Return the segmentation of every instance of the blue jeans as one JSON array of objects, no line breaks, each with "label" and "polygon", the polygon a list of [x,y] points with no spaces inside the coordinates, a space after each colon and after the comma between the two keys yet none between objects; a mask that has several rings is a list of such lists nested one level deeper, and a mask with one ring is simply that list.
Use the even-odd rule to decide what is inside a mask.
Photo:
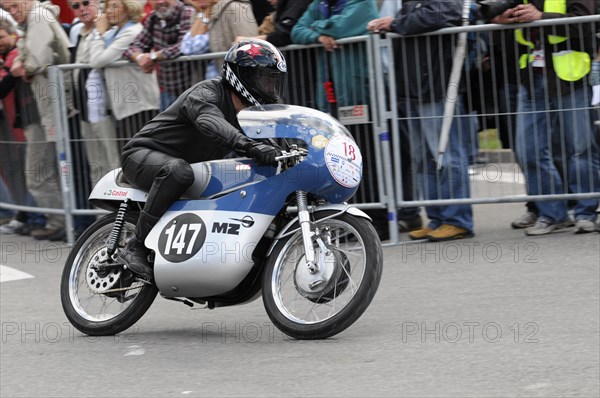
[{"label": "blue jeans", "polygon": [[[45,216],[41,213],[33,212],[22,212],[23,215],[26,215],[26,219],[21,220],[28,224],[32,224],[44,226],[46,222]],[[4,202],[8,204],[15,204],[11,194],[6,185],[2,179],[0,179],[0,202]],[[31,194],[27,191],[26,194],[24,206],[37,207],[35,200]],[[0,216],[5,217],[15,217],[18,213],[16,211],[4,209],[0,209]]]},{"label": "blue jeans", "polygon": [[172,103],[174,103],[178,96],[165,91],[164,91],[160,93],[160,112],[162,112],[168,108]]},{"label": "blue jeans", "polygon": [[[43,213],[33,212],[26,212],[27,216],[27,222],[28,224],[44,226],[46,223],[46,218]],[[37,207],[37,203],[31,194],[27,191],[25,205],[28,206]]]},{"label": "blue jeans", "polygon": [[[413,169],[417,178],[423,198],[427,200],[464,198],[470,197],[470,192],[466,143],[464,135],[469,133],[470,116],[465,116],[462,103],[459,99],[456,105],[455,116],[452,123],[447,147],[441,169],[437,171],[437,165],[436,161],[441,130],[444,102],[419,103],[415,102],[406,105],[408,117],[411,150],[414,164]],[[430,220],[429,227],[435,229],[443,224],[447,224],[464,228],[472,232],[473,228],[472,205],[445,205],[443,206],[427,206],[426,211]]]},{"label": "blue jeans", "polygon": [[[0,202],[3,202],[8,204],[12,203],[12,201],[10,193],[3,180],[0,177]],[[13,217],[16,213],[12,210],[4,209],[0,209],[0,217],[6,218]]]},{"label": "blue jeans", "polygon": [[[598,192],[600,188],[600,164],[597,145],[594,138],[589,107],[590,99],[587,94],[590,88],[579,88],[568,94],[562,95],[548,95],[542,74],[534,76],[534,88],[533,97],[529,97],[528,88],[520,87],[518,99],[518,109],[516,133],[516,150],[517,160],[525,176],[527,193],[533,195]],[[562,200],[536,202],[540,217],[554,223],[567,221],[567,202]],[[596,210],[599,203],[598,199],[578,200],[574,209],[576,220],[596,220]],[[554,161],[561,158],[564,180],[561,176]]]}]

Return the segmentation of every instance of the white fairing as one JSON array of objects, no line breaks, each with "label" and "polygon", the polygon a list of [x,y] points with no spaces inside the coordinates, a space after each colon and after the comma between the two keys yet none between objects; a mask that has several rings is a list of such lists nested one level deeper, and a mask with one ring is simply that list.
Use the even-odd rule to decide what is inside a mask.
[{"label": "white fairing", "polygon": [[[89,199],[107,200],[114,201],[114,200],[121,201],[128,197],[131,201],[141,202],[145,202],[149,193],[142,190],[134,188],[128,185],[124,186],[119,186],[116,181],[121,171],[121,167],[108,173],[97,183],[92,192]],[[206,163],[195,163],[191,165],[195,178],[194,182],[182,196],[182,198],[193,199],[197,199],[201,197],[210,180],[211,174],[210,166]]]},{"label": "white fairing", "polygon": [[145,202],[148,195],[147,192],[131,187],[122,187],[116,184],[116,179],[121,169],[119,168],[108,173],[100,179],[100,181],[96,184],[91,193],[89,199],[106,200],[112,200],[123,201],[126,197],[133,201],[140,202]]},{"label": "white fairing", "polygon": [[236,287],[248,274],[254,265],[252,254],[256,246],[273,220],[273,216],[255,213],[205,210],[196,211],[167,211],[145,240],[145,246],[155,251],[154,275],[156,283],[162,294],[168,297],[206,297],[225,293]]}]

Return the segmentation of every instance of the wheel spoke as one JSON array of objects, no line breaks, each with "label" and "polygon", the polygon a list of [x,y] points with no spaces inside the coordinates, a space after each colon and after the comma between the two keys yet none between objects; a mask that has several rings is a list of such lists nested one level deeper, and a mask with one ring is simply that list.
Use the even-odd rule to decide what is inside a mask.
[{"label": "wheel spoke", "polygon": [[295,305],[296,303],[296,299],[298,298],[299,294],[297,290],[295,290],[294,296],[291,301],[291,309],[290,307],[291,312],[294,312]]},{"label": "wheel spoke", "polygon": [[[112,224],[108,224],[101,228],[85,242],[78,255],[75,257],[70,281],[72,302],[75,310],[79,315],[88,320],[94,322],[103,321],[114,318],[126,309],[132,302],[140,291],[143,285],[134,283],[124,284],[123,277],[123,273],[114,275],[118,280],[113,287],[108,289],[121,288],[129,288],[129,290],[123,291],[123,297],[129,296],[132,298],[121,304],[115,296],[108,296],[103,293],[95,292],[88,284],[87,280],[90,264],[97,262],[99,257],[106,259],[106,246],[109,235],[112,228]],[[132,224],[127,224],[123,234],[125,235],[134,229]],[[114,314],[110,312],[114,310]]]},{"label": "wheel spoke", "polygon": [[83,306],[83,304],[87,304],[94,298],[95,294],[91,292],[90,291],[90,295],[82,301],[80,299],[80,302]]},{"label": "wheel spoke", "polygon": [[357,251],[362,249],[353,250],[355,251],[350,251],[347,249],[336,248],[336,250],[337,250],[343,253],[347,256],[349,256],[362,259],[364,257],[363,254]]}]

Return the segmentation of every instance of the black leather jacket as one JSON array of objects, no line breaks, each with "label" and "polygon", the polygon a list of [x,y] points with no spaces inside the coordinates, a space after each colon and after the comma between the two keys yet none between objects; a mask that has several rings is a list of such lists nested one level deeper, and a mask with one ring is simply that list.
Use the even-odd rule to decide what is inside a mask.
[{"label": "black leather jacket", "polygon": [[[395,59],[397,94],[400,99],[420,99],[427,102],[444,100],[454,55],[453,43],[455,39],[449,34],[438,36],[417,36],[394,39],[393,50]],[[391,26],[392,31],[404,35],[417,35],[447,27],[461,25],[462,0],[408,0],[403,2],[402,8],[395,18]],[[460,89],[465,89],[462,83]]]},{"label": "black leather jacket", "polygon": [[145,148],[155,150],[186,161],[192,163],[211,160],[222,159],[233,150],[234,144],[245,137],[237,120],[237,115],[231,97],[231,92],[219,78],[199,82],[187,90],[166,110],[158,115],[144,126],[125,146],[123,152],[123,159],[139,148]]}]

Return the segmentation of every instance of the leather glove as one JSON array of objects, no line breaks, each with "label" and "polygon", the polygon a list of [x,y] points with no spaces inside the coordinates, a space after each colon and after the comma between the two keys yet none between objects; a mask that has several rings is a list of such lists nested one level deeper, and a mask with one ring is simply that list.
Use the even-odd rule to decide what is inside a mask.
[{"label": "leather glove", "polygon": [[248,139],[243,139],[234,144],[234,150],[238,155],[251,158],[255,160],[255,162],[261,165],[272,165],[276,164],[275,158],[281,155],[281,151],[276,147],[261,142]]}]

